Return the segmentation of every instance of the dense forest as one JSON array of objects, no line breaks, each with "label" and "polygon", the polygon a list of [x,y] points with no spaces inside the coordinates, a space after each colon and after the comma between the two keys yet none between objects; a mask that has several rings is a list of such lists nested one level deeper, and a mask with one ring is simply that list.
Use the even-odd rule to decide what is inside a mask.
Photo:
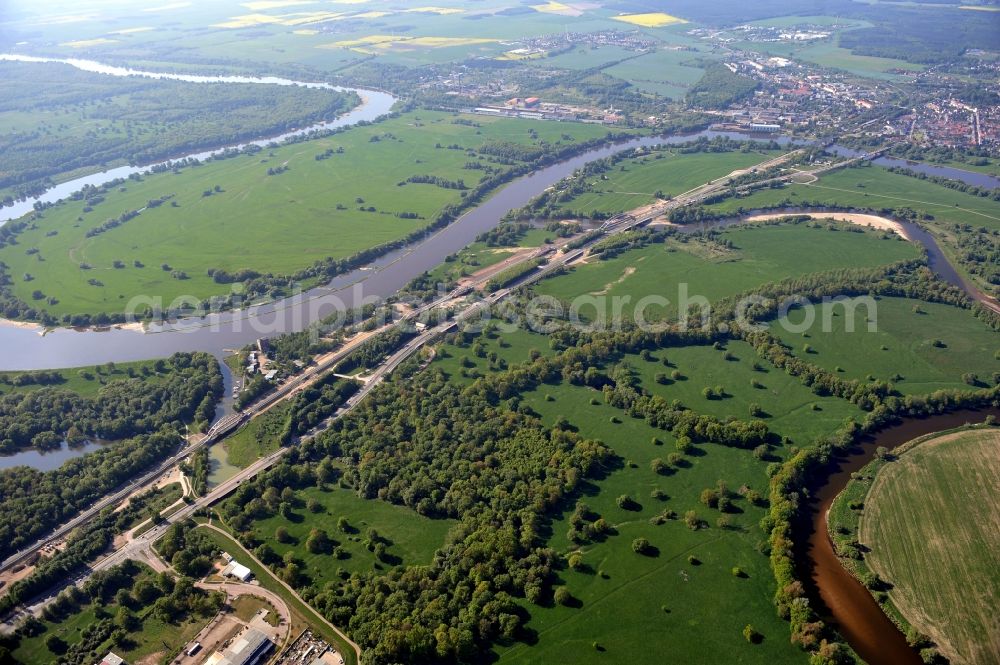
[{"label": "dense forest", "polygon": [[336,117],[358,103],[356,95],[301,87],[257,84],[190,83],[136,77],[126,78],[81,71],[72,66],[53,63],[1,62],[2,78],[13,88],[32,89],[32,95],[9,95],[0,100],[0,116],[26,117],[32,120],[0,134],[0,151],[6,156],[0,170],[0,189],[11,188],[20,195],[36,193],[54,176],[80,169],[94,169],[116,163],[144,164],[253,139],[267,137]]},{"label": "dense forest", "polygon": [[691,106],[709,109],[724,108],[751,95],[758,88],[758,83],[752,79],[734,73],[723,64],[717,63],[711,63],[705,70],[705,75],[687,91],[686,101]]},{"label": "dense forest", "polygon": [[31,392],[15,392],[0,396],[0,453],[9,453],[28,446],[41,450],[59,448],[65,440],[69,445],[78,445],[89,439],[115,440],[152,432],[168,425],[178,430],[184,422],[210,422],[214,416],[216,404],[223,391],[222,376],[215,358],[207,353],[178,353],[155,363],[150,376],[130,378],[108,382],[93,399],[59,387],[49,386]]}]

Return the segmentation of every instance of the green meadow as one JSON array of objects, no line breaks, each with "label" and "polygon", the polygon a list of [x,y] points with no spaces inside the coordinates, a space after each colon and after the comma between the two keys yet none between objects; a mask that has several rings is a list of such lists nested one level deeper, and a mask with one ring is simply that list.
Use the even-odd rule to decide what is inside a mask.
[{"label": "green meadow", "polygon": [[[540,143],[559,144],[604,136],[606,129],[593,125],[479,117],[460,118],[444,113],[419,111],[324,138],[220,160],[128,181],[96,205],[72,200],[48,210],[18,236],[18,244],[0,249],[0,256],[13,280],[12,291],[25,302],[43,304],[53,315],[120,312],[135,294],[162,298],[165,306],[181,295],[199,298],[228,294],[231,286],[216,284],[207,272],[211,267],[234,272],[248,268],[262,273],[291,274],[325,258],[345,258],[370,247],[397,240],[431,223],[444,206],[458,202],[462,192],[427,183],[397,184],[412,176],[429,175],[474,186],[484,171],[463,169],[465,163],[478,159],[476,150],[488,141],[505,141],[526,146]],[[148,201],[167,196],[169,201],[105,232],[87,237],[88,231],[125,212],[145,209]],[[401,213],[416,214],[419,219],[399,218]],[[455,124],[456,118],[473,124]]]},{"label": "green meadow", "polygon": [[660,192],[668,196],[674,196],[741,169],[745,169],[777,156],[779,152],[765,151],[711,153],[705,152],[688,154],[673,152],[667,149],[653,153],[654,157],[646,156],[624,160],[602,176],[595,176],[590,185],[590,190],[560,204],[558,208],[570,214],[574,211],[578,214],[604,213],[615,214],[655,202],[654,193]]},{"label": "green meadow", "polygon": [[[922,394],[941,389],[972,389],[961,377],[972,372],[986,385],[995,384],[994,373],[1000,373],[1000,336],[968,311],[953,306],[901,298],[881,298],[874,302],[874,311],[855,300],[846,300],[848,307],[835,303],[823,303],[813,308],[795,309],[788,313],[787,321],[792,325],[792,332],[781,325],[772,325],[772,331],[787,344],[795,355],[828,370],[836,371],[848,378],[863,380],[870,375],[880,380],[891,380],[899,391],[908,394]],[[874,330],[870,330],[868,319],[872,319]],[[847,332],[853,320],[854,332]],[[811,326],[807,324],[807,318],[814,318]]]},{"label": "green meadow", "polygon": [[[830,435],[849,418],[859,418],[863,413],[854,405],[838,398],[818,396],[797,379],[761,360],[750,345],[741,341],[729,341],[720,350],[709,346],[686,346],[659,350],[648,361],[631,355],[625,361],[634,371],[647,391],[671,401],[678,400],[686,407],[696,412],[711,415],[723,420],[729,417],[745,420],[755,417],[762,419],[772,431],[789,438],[796,445],[807,445],[819,437]],[[710,388],[714,394],[707,398],[703,393],[705,388]]]},{"label": "green meadow", "polygon": [[704,69],[698,65],[697,60],[708,55],[703,53],[694,53],[684,50],[660,50],[610,66],[602,71],[607,74],[626,80],[642,91],[681,101],[688,87],[698,81],[704,73]]},{"label": "green meadow", "polygon": [[[732,248],[713,242],[683,237],[629,251],[609,260],[592,260],[563,275],[546,280],[536,287],[537,292],[568,301],[579,295],[587,295],[607,315],[617,296],[630,298],[622,307],[623,314],[631,317],[639,300],[649,296],[666,298],[671,302],[665,307],[654,302],[642,312],[648,321],[675,315],[683,288],[690,299],[700,295],[710,302],[748,290],[765,283],[826,270],[875,266],[920,256],[912,245],[893,236],[848,230],[844,225],[809,224],[732,227],[720,235],[720,239],[732,241]],[[593,304],[580,306],[581,317],[593,319],[597,310]]]},{"label": "green meadow", "polygon": [[732,198],[707,206],[711,210],[728,213],[770,207],[788,202],[792,205],[817,204],[864,208],[901,208],[906,207],[933,215],[934,219],[928,223],[933,227],[939,227],[944,221],[1000,230],[1000,202],[947,188],[932,182],[890,172],[882,167],[871,167],[842,169],[823,175],[815,184],[792,184],[780,189],[765,189],[741,198]]},{"label": "green meadow", "polygon": [[47,387],[53,387],[74,392],[84,397],[96,397],[100,390],[108,383],[138,377],[147,382],[154,382],[164,375],[156,373],[156,360],[140,361],[51,370],[45,372],[58,374],[61,380],[44,384],[33,383],[22,385],[16,385],[19,376],[35,374],[34,372],[10,371],[0,373],[0,394],[38,390]]},{"label": "green meadow", "polygon": [[[401,565],[427,565],[436,550],[444,544],[449,529],[456,523],[452,520],[427,518],[405,507],[393,505],[384,501],[363,499],[350,490],[329,486],[325,488],[313,487],[296,492],[297,505],[290,520],[279,514],[254,523],[254,529],[259,539],[269,544],[280,558],[291,552],[302,565],[302,572],[318,590],[326,583],[338,579],[338,568],[350,572],[361,572]],[[307,550],[306,543],[312,529],[324,529],[332,541],[331,545],[340,549],[339,558],[336,550],[314,553]],[[370,538],[370,529],[375,529],[379,540],[386,548],[381,563],[365,544]],[[290,538],[284,543],[278,542],[275,533],[278,527],[286,528]],[[311,512],[306,506],[311,499],[321,507],[319,512]],[[341,517],[347,520],[346,530],[341,530],[338,524]]]},{"label": "green meadow", "polygon": [[558,238],[555,234],[540,228],[527,230],[518,240],[515,246],[492,247],[481,241],[477,241],[465,247],[448,260],[428,272],[429,278],[434,282],[445,282],[454,281],[482,270],[508,259],[521,249],[538,247],[553,242]]},{"label": "green meadow", "polygon": [[242,469],[269,453],[277,450],[280,445],[280,434],[288,417],[289,405],[280,403],[260,416],[252,420],[222,442],[226,455],[226,462],[230,465]]},{"label": "green meadow", "polygon": [[[659,475],[650,468],[654,458],[664,459],[675,449],[672,436],[605,404],[599,391],[562,383],[523,394],[523,399],[549,424],[564,416],[583,436],[599,439],[615,450],[621,461],[602,478],[585,484],[580,500],[614,527],[609,537],[579,544],[568,539],[572,506],[552,521],[549,545],[565,555],[581,554],[582,566],[560,571],[561,581],[577,601],[569,606],[527,607],[531,617],[526,626],[535,639],[496,648],[501,663],[601,662],[662,663],[666,653],[679,662],[702,663],[739,662],[754,663],[799,662],[802,654],[788,642],[786,625],[775,615],[771,600],[773,580],[766,557],[756,546],[765,537],[757,525],[765,511],[738,497],[728,526],[718,526],[719,512],[699,503],[700,492],[722,481],[735,493],[741,486],[766,492],[765,462],[754,458],[749,452],[711,444],[700,445],[686,458],[683,466],[669,475]],[[708,525],[694,531],[680,519],[668,519],[657,525],[649,520],[670,510],[680,517],[693,510]],[[648,539],[654,549],[647,555],[634,553],[630,543],[639,537]],[[764,637],[759,644],[749,644],[740,633],[748,623]],[[628,494],[638,505],[628,510],[618,507],[617,497]],[[742,570],[742,576],[733,575],[734,566]]]},{"label": "green meadow", "polygon": [[889,212],[895,209],[910,209],[926,217],[920,223],[933,233],[942,249],[959,272],[988,293],[994,288],[983,276],[982,266],[973,265],[975,253],[964,250],[970,230],[985,229],[991,233],[1000,233],[1000,202],[948,188],[933,182],[890,172],[882,167],[870,167],[841,169],[825,175],[812,184],[792,184],[782,188],[761,190],[744,197],[730,198],[707,207],[715,213],[738,214],[750,210],[778,207],[834,206],[844,208],[863,208]]}]

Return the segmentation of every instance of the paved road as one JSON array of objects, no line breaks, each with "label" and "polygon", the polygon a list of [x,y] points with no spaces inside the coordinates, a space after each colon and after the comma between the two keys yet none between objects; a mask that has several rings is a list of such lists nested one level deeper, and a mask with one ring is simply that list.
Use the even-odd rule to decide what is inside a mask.
[{"label": "paved road", "polygon": [[[508,296],[515,288],[536,282],[580,257],[586,247],[566,250],[550,255],[548,263],[506,287],[489,294],[479,301],[468,305],[450,320],[423,331],[387,358],[365,378],[363,385],[337,412],[304,438],[310,438],[329,426],[330,422],[350,412],[393,371],[404,361],[433,339]],[[218,502],[248,480],[277,463],[291,448],[281,448],[252,464],[216,487],[212,491],[164,519],[162,523],[127,543],[94,564],[90,570],[70,583],[80,583],[86,580],[92,571],[110,568],[128,559],[143,558],[153,543],[161,537],[170,525],[189,518],[198,510]],[[693,189],[646,210],[640,218],[624,213],[602,225],[603,235],[614,235],[640,226],[674,209],[696,203],[729,188],[727,176]],[[260,413],[279,401],[288,398],[318,379],[357,348],[361,342],[345,347],[286,383],[240,414],[238,420],[242,423]],[[157,478],[165,470],[193,452],[195,445],[187,447],[123,490],[105,499],[42,541],[38,546],[65,534],[94,515],[97,511],[122,499],[139,486]],[[447,305],[457,305],[469,288],[464,288],[438,298],[413,310],[390,327],[407,324],[435,308]],[[835,165],[773,177],[762,182],[783,181],[804,173],[821,173],[859,159],[855,158]],[[226,433],[217,425],[197,446],[209,445]],[[763,163],[756,168],[767,168],[787,161],[793,153],[789,153]],[[55,596],[55,592],[32,604],[32,608],[39,608]],[[531,260],[537,258],[533,253],[522,260]],[[596,236],[588,245],[597,242],[601,236]],[[26,558],[20,552],[16,557]]]}]

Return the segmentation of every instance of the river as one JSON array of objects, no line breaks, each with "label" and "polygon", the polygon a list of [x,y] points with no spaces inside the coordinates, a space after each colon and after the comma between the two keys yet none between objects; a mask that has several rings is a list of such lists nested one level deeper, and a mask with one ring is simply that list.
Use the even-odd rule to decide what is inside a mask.
[{"label": "river", "polygon": [[[169,355],[178,351],[206,351],[221,357],[229,350],[238,349],[258,339],[303,330],[311,323],[337,311],[350,309],[370,300],[387,298],[417,276],[441,263],[447,256],[462,249],[482,233],[494,227],[508,210],[518,207],[586,163],[632,147],[682,143],[700,137],[726,136],[747,139],[745,135],[707,130],[695,134],[638,138],[611,146],[599,147],[506,184],[480,205],[429,238],[386,255],[325,285],[281,300],[239,310],[151,326],[144,331],[133,328],[113,328],[105,330],[59,328],[48,332],[37,326],[0,320],[0,348],[18,350],[0,357],[0,370],[47,369],[136,360]],[[116,76],[137,76],[170,79],[197,83],[218,82],[308,86],[336,90],[346,89],[324,83],[303,82],[274,77],[210,76],[161,73],[113,66],[86,60],[35,58],[30,56],[0,55],[0,59],[68,64],[85,70]],[[334,121],[254,143],[264,145],[319,129],[349,126],[363,120],[373,120],[389,111],[396,99],[384,92],[356,89],[365,103]],[[88,184],[98,184],[149,168],[124,167],[63,183],[46,192],[39,200],[56,201]],[[917,228],[913,233],[931,254],[932,267],[950,281],[961,281],[929,235]],[[17,210],[8,207],[1,212],[9,217],[17,216]],[[956,176],[981,176],[952,168]],[[190,156],[202,159],[225,149]],[[776,137],[780,144],[792,143],[787,137]],[[831,150],[850,151],[840,146],[831,146]]]},{"label": "river", "polygon": [[[62,328],[42,334],[41,328],[0,321],[0,348],[17,351],[0,355],[0,370],[45,369],[144,359],[184,351],[206,351],[220,356],[263,337],[301,330],[339,308],[353,308],[366,299],[388,297],[424,271],[429,270],[497,224],[506,211],[519,206],[587,163],[633,147],[681,143],[703,136],[751,137],[724,132],[704,131],[696,134],[640,138],[592,150],[508,183],[480,205],[429,238],[381,257],[371,264],[297,296],[239,311],[183,320],[142,331],[126,328],[78,331]],[[862,656],[872,664],[920,662],[865,589],[845,571],[834,555],[826,533],[825,514],[834,496],[842,489],[851,473],[868,462],[876,445],[891,448],[918,435],[961,424],[972,417],[968,411],[912,421],[885,430],[850,453],[814,496],[812,531],[807,542],[806,575],[811,596],[821,612],[826,612]],[[194,76],[141,71],[80,60],[65,60],[0,55],[0,60],[63,62],[85,70],[119,76],[141,76],[196,82],[264,83],[352,90],[321,83],[308,83],[276,78]],[[396,99],[379,91],[357,90],[365,103],[336,120],[252,143],[263,145],[319,130],[343,127],[386,114]],[[97,185],[150,168],[129,166],[87,176],[53,187],[37,200],[54,203],[88,184]],[[950,168],[915,164],[891,158],[879,158],[875,163],[912,168],[986,187],[1000,187],[1000,178]],[[911,224],[912,237],[929,250],[932,268],[950,282],[966,286],[928,233]],[[34,200],[0,210],[5,220],[21,216],[32,209]],[[42,466],[80,453],[76,450],[65,449],[34,461]],[[21,459],[28,463],[40,454],[28,450]],[[223,149],[189,156],[204,160]]]},{"label": "river", "polygon": [[532,198],[585,164],[634,147],[683,143],[699,137],[739,136],[706,130],[695,134],[638,138],[590,150],[575,157],[541,169],[506,184],[481,204],[435,234],[412,245],[392,252],[361,268],[337,277],[328,285],[311,289],[295,296],[235,311],[184,319],[162,325],[151,325],[144,331],[131,328],[113,328],[105,330],[59,328],[48,332],[37,326],[0,321],[0,348],[17,348],[18,354],[4,354],[0,361],[0,370],[47,369],[144,359],[169,355],[178,351],[206,351],[221,357],[227,350],[240,348],[258,339],[303,330],[311,323],[336,312],[351,309],[365,302],[389,297],[416,277],[442,263],[447,256],[460,250],[484,232],[496,226],[507,211],[524,205]]},{"label": "river", "polygon": [[[935,176],[958,180],[970,185],[991,189],[1000,187],[1000,177],[952,167],[939,165],[923,162],[914,162],[899,158],[882,156],[871,161],[878,166],[904,168],[931,176]],[[827,147],[828,151],[841,156],[854,157],[864,155],[865,151],[857,150],[836,144]]]},{"label": "river", "polygon": [[824,619],[836,627],[860,656],[870,665],[918,665],[922,662],[918,654],[907,645],[905,638],[895,625],[883,612],[868,590],[845,569],[836,555],[827,528],[827,514],[834,499],[846,486],[852,474],[872,460],[877,447],[884,447],[891,450],[919,436],[960,426],[966,423],[982,422],[990,414],[1000,417],[1000,409],[977,411],[965,410],[922,418],[911,418],[867,437],[858,445],[837,460],[836,467],[812,493],[806,538],[796,538],[799,549],[795,560],[800,564],[799,577],[804,581],[811,604]]},{"label": "river", "polygon": [[276,77],[222,76],[206,76],[163,73],[112,66],[89,60],[46,58],[0,53],[0,61],[9,61],[66,64],[85,71],[120,77],[136,77],[173,80],[194,83],[222,83],[241,84],[252,83],[283,86],[297,86],[343,92],[355,92],[363,99],[360,105],[331,121],[322,122],[266,138],[176,157],[172,160],[140,166],[121,166],[70,180],[52,187],[39,196],[16,202],[13,206],[0,208],[0,224],[20,217],[32,211],[36,202],[54,203],[71,195],[88,185],[96,186],[134,174],[147,173],[151,168],[182,159],[204,160],[229,150],[255,146],[262,147],[312,133],[326,131],[356,124],[361,121],[373,121],[389,112],[398,99],[382,91],[336,86],[321,82],[306,82]]}]

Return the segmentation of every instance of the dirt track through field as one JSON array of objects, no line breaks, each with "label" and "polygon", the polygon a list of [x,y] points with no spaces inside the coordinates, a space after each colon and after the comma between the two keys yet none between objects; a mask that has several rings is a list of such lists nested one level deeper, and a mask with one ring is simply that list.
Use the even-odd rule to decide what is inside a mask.
[{"label": "dirt track through field", "polygon": [[876,478],[867,497],[859,529],[859,541],[872,549],[865,557],[870,568],[895,587],[888,592],[894,604],[913,625],[936,641],[941,651],[956,665],[1000,663],[1000,512],[996,507],[1000,494],[1000,431],[995,429],[952,433],[920,444],[883,469]]}]

